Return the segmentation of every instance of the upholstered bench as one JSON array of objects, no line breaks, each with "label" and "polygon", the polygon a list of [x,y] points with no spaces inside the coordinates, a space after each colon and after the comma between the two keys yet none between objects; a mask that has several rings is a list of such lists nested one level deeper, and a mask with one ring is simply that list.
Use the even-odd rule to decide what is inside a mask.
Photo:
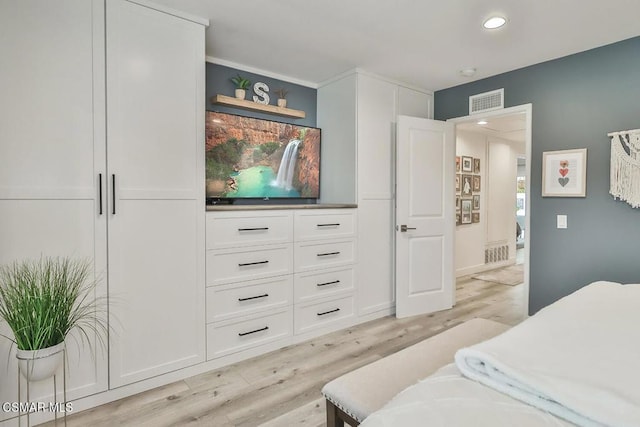
[{"label": "upholstered bench", "polygon": [[458,349],[478,343],[506,331],[509,326],[490,320],[475,318],[447,330],[407,348],[341,376],[323,386],[322,392],[326,399],[327,427],[343,427],[345,422],[354,427],[358,425],[370,414],[380,408],[402,390],[433,373],[442,366],[453,362],[454,354]]}]

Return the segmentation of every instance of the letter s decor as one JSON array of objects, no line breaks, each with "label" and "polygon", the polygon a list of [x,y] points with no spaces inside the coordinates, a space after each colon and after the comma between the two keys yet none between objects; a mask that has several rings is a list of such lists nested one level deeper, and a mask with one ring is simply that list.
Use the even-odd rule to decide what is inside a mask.
[{"label": "letter s decor", "polygon": [[253,101],[257,103],[268,105],[270,100],[270,98],[268,94],[269,88],[266,83],[260,82],[254,83],[254,91],[256,95],[253,96]]}]

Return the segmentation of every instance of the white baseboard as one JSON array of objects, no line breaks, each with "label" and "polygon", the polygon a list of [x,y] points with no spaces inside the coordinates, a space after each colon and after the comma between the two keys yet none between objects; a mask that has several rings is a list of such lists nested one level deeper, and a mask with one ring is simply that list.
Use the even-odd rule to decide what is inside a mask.
[{"label": "white baseboard", "polygon": [[487,264],[481,264],[473,266],[463,268],[456,270],[455,276],[457,278],[473,274],[476,274],[491,270],[508,266],[516,264],[516,260],[515,257],[504,261]]}]

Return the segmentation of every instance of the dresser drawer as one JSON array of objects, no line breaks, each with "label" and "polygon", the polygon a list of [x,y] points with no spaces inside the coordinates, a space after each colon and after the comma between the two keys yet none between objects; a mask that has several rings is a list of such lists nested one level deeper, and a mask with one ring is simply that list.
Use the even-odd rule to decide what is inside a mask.
[{"label": "dresser drawer", "polygon": [[321,272],[301,273],[297,273],[295,277],[294,300],[296,304],[319,298],[327,297],[347,292],[353,292],[355,280],[355,271],[353,267],[339,269],[321,270]]},{"label": "dresser drawer", "polygon": [[216,249],[256,245],[289,243],[293,241],[293,215],[291,211],[277,211],[273,212],[265,211],[255,212],[211,212],[206,214],[206,243],[207,249]]},{"label": "dresser drawer", "polygon": [[294,260],[295,272],[302,272],[326,268],[343,266],[352,264],[355,260],[355,242],[352,238],[348,240],[335,241],[327,242],[319,241],[299,243],[295,244]]},{"label": "dresser drawer", "polygon": [[262,316],[255,316],[251,318],[230,322],[216,323],[207,325],[207,356],[208,360],[237,352],[291,336],[292,332],[292,312],[290,307],[268,315]]},{"label": "dresser drawer", "polygon": [[354,299],[352,295],[338,299],[310,304],[301,304],[295,308],[294,320],[295,332],[297,334],[303,333],[317,328],[326,327],[333,323],[337,323],[353,317],[354,315]]},{"label": "dresser drawer", "polygon": [[208,287],[206,293],[207,323],[229,319],[271,309],[278,309],[292,304],[293,286],[293,275],[288,275],[271,278]]},{"label": "dresser drawer", "polygon": [[292,244],[279,245],[259,246],[247,248],[207,251],[206,268],[207,285],[214,285],[290,274],[292,270]]},{"label": "dresser drawer", "polygon": [[355,215],[355,210],[333,209],[306,211],[296,211],[294,223],[295,236],[296,241],[344,238],[354,237],[356,232]]}]

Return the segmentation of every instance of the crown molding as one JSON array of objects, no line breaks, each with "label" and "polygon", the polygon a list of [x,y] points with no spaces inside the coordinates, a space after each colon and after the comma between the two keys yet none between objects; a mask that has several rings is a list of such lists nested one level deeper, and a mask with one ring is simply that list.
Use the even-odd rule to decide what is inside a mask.
[{"label": "crown molding", "polygon": [[317,83],[316,83],[294,78],[262,69],[257,68],[210,56],[205,56],[206,62],[225,66],[271,78],[315,89],[319,88]]},{"label": "crown molding", "polygon": [[319,88],[342,79],[349,76],[354,75],[362,75],[367,76],[409,89],[426,94],[433,95],[434,93],[433,91],[419,87],[397,80],[393,79],[377,74],[368,71],[360,68],[354,68],[324,81],[320,82],[318,85]]}]

